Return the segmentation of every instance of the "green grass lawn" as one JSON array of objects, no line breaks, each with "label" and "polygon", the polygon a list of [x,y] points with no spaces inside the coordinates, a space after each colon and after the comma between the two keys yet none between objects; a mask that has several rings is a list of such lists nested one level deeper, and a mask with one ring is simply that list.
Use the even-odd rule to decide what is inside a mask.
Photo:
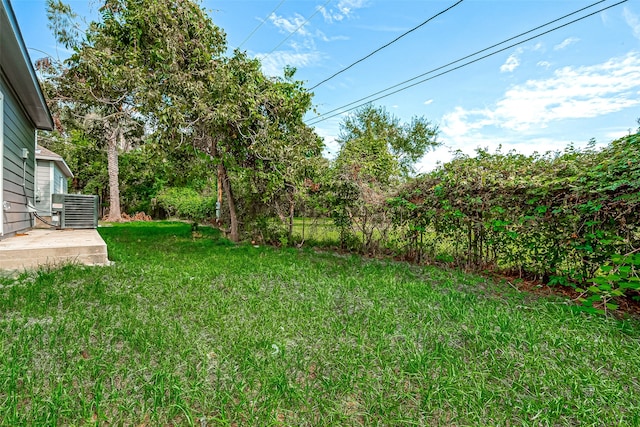
[{"label": "green grass lawn", "polygon": [[0,425],[132,425],[261,426],[388,425],[459,426],[556,425],[587,426],[640,425],[640,323],[580,314],[560,299],[538,299],[480,277],[425,267],[308,251],[232,245],[205,228],[201,238],[192,239],[190,225],[178,223],[133,223],[100,228],[115,266],[95,268],[72,266],[0,280]]}]

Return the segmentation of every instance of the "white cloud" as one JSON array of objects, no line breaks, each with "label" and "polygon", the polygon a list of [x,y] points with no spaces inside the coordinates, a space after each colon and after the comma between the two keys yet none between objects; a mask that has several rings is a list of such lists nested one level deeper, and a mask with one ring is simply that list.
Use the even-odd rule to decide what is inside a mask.
[{"label": "white cloud", "polygon": [[290,48],[297,52],[307,51],[307,52],[316,50],[316,45],[314,36],[307,36],[302,38],[297,41],[293,40],[289,42]]},{"label": "white cloud", "polygon": [[323,56],[318,52],[299,53],[284,51],[277,51],[270,54],[258,54],[255,56],[261,60],[263,72],[268,75],[274,76],[282,74],[282,71],[285,66],[290,66],[298,68],[315,64],[319,62]]},{"label": "white cloud", "polygon": [[344,41],[345,40],[349,40],[349,37],[345,36],[335,36],[329,37],[325,35],[322,31],[316,29],[315,36],[325,42],[328,42],[340,40]]},{"label": "white cloud", "polygon": [[340,0],[338,3],[337,8],[340,12],[346,16],[348,16],[355,10],[361,8],[365,6],[368,0]]},{"label": "white cloud", "polygon": [[[329,37],[322,31],[318,29],[314,30],[309,19],[298,13],[294,13],[292,17],[279,16],[275,12],[268,16],[267,20],[273,24],[281,33],[291,36],[295,33],[296,39],[289,41],[289,46],[296,51],[305,50],[316,50],[315,40],[318,39],[326,42],[330,42],[338,40],[347,40],[348,37],[339,35]],[[341,0],[336,7],[339,7],[333,15],[328,16],[329,11],[322,7],[316,8],[325,16],[325,20],[329,18],[335,20],[342,19],[349,16],[352,10],[364,5],[364,0]]]},{"label": "white cloud", "polygon": [[453,156],[451,148],[447,146],[441,146],[436,149],[428,153],[419,160],[415,165],[415,169],[418,174],[422,173],[426,173],[431,171],[436,168],[439,163],[445,163],[451,160]]},{"label": "white cloud", "polygon": [[580,39],[575,37],[569,37],[564,40],[560,43],[554,46],[553,49],[556,50],[560,50],[564,49],[569,46],[580,41]]},{"label": "white cloud", "polygon": [[355,10],[365,7],[367,4],[367,0],[341,0],[336,4],[335,8],[330,8],[328,9],[323,6],[322,5],[319,9],[327,23],[340,22],[346,18],[350,18]]},{"label": "white cloud", "polygon": [[442,119],[442,122],[440,127],[443,134],[448,135],[464,135],[471,131],[479,129],[493,124],[493,119],[494,113],[488,109],[480,110],[474,110],[468,111],[458,105],[453,112],[445,114]]},{"label": "white cloud", "polygon": [[505,72],[512,72],[520,65],[520,61],[515,53],[509,56],[505,62],[500,68],[500,71],[504,73]]},{"label": "white cloud", "polygon": [[639,17],[632,12],[628,7],[624,7],[623,12],[624,19],[627,24],[632,30],[634,37],[640,40],[640,21]]},{"label": "white cloud", "polygon": [[289,34],[295,32],[302,36],[310,35],[309,34],[304,27],[305,19],[302,15],[296,13],[293,18],[286,18],[282,16],[272,13],[268,18],[274,25],[284,33]]},{"label": "white cloud", "polygon": [[429,99],[429,100],[424,101],[424,105],[429,105],[433,103],[433,99]]},{"label": "white cloud", "polygon": [[330,11],[325,8],[326,7],[321,6],[319,9],[323,16],[325,21],[326,22],[330,23],[338,19],[334,18],[334,17]]},{"label": "white cloud", "polygon": [[539,61],[536,65],[540,67],[542,67],[548,70],[551,65],[551,63],[547,61]]},{"label": "white cloud", "polygon": [[338,155],[340,151],[340,145],[337,141],[337,136],[324,136],[323,139],[325,146],[323,152],[323,156],[331,160],[335,159]]},{"label": "white cloud", "polygon": [[578,67],[566,67],[556,70],[551,78],[540,80],[529,80],[523,84],[512,86],[492,108],[469,110],[458,107],[443,117],[442,132],[451,135],[461,135],[487,126],[491,126],[520,132],[535,128],[544,128],[551,122],[560,120],[595,117],[640,105],[640,100],[636,93],[640,88],[640,54],[631,52],[623,57],[613,58],[601,64]]}]

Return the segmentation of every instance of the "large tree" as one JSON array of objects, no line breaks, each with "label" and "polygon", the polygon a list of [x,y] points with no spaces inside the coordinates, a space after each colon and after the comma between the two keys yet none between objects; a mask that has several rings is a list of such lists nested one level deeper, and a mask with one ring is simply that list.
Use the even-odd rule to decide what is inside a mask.
[{"label": "large tree", "polygon": [[50,27],[60,42],[73,50],[73,54],[60,66],[55,68],[48,86],[52,90],[51,99],[56,105],[54,111],[68,111],[67,118],[73,117],[86,129],[99,136],[104,142],[107,154],[109,185],[109,211],[108,220],[117,221],[121,219],[118,158],[120,150],[125,150],[132,146],[134,136],[141,136],[143,123],[137,112],[138,92],[141,88],[142,76],[140,68],[131,60],[132,34],[122,28],[120,24],[129,9],[122,9],[108,0],[100,9],[102,20],[90,23],[84,34],[74,33],[74,14],[68,6],[58,0],[48,0],[48,8]]},{"label": "large tree", "polygon": [[226,48],[224,32],[215,25],[196,1],[148,0],[107,0],[104,7],[115,13],[109,19],[113,29],[112,43],[122,39],[127,46],[126,52],[129,65],[140,73],[141,78],[134,96],[138,113],[144,115],[148,125],[157,133],[166,150],[182,149],[185,144],[190,144],[199,149],[210,146],[212,127],[211,123],[218,118],[222,99],[226,96],[221,90],[223,77],[221,66]]},{"label": "large tree", "polygon": [[305,169],[309,168],[320,156],[322,143],[309,127],[303,123],[303,116],[311,106],[311,96],[303,87],[302,83],[293,79],[295,69],[285,69],[285,78],[270,78],[262,74],[258,60],[247,58],[245,54],[237,51],[225,64],[226,88],[220,116],[214,122],[215,152],[220,160],[219,175],[225,191],[230,214],[231,238],[237,238],[238,228],[237,205],[232,189],[230,177],[236,177],[236,187],[244,185],[244,218],[249,221],[251,214],[268,213],[283,213],[276,205],[284,193],[286,199],[288,223],[291,234],[296,192],[303,186]]},{"label": "large tree", "polygon": [[228,58],[222,56],[225,49],[224,34],[193,2],[183,2],[173,11],[170,6],[151,13],[152,19],[141,19],[136,22],[151,25],[139,30],[144,34],[138,56],[146,71],[146,112],[154,117],[154,125],[167,135],[166,141],[174,147],[186,138],[198,149],[210,155],[217,163],[217,180],[228,213],[230,238],[236,242],[240,236],[241,215],[245,217],[252,209],[239,210],[236,193],[248,184],[258,188],[261,196],[247,204],[247,191],[243,192],[245,207],[261,206],[271,201],[273,196],[303,182],[292,170],[304,166],[308,158],[319,155],[321,148],[318,138],[301,120],[311,105],[311,97],[300,82],[293,79],[293,70],[286,70],[285,78],[271,78],[264,75],[259,62],[238,51]]}]

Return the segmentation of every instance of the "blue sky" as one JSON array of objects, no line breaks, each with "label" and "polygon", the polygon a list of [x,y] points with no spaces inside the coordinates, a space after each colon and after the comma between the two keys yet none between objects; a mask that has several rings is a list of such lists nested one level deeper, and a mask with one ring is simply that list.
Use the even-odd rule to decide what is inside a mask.
[{"label": "blue sky", "polygon": [[[375,102],[403,121],[408,121],[414,116],[423,116],[439,126],[442,147],[426,155],[417,168],[423,172],[450,158],[452,149],[472,154],[477,147],[494,150],[499,146],[526,154],[562,149],[569,143],[583,147],[592,137],[602,144],[636,130],[640,111],[640,4],[632,0],[580,21]],[[457,2],[433,0],[414,1],[338,0],[206,0],[201,3],[210,13],[215,23],[225,30],[230,48],[238,47],[261,59],[265,73],[278,75],[287,64],[297,68],[297,77],[311,87]],[[466,0],[369,58],[314,89],[314,102],[317,112],[322,114],[439,67],[592,4],[595,0]],[[65,52],[56,46],[46,26],[45,0],[11,0],[33,60],[42,56],[41,51],[64,57]],[[318,134],[324,137],[329,155],[336,154],[341,115],[314,124]],[[516,42],[616,3],[612,0],[605,0],[581,13],[510,42]],[[68,2],[82,16],[94,16],[99,2],[73,0]],[[307,117],[313,124],[314,113]]]}]

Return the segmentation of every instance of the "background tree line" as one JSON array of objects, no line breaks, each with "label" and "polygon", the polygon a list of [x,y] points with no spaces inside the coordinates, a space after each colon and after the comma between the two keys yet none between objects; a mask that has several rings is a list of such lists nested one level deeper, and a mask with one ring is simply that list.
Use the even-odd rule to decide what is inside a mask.
[{"label": "background tree line", "polygon": [[208,220],[217,212],[211,198],[223,209],[220,217],[233,241],[258,234],[264,239],[293,242],[293,222],[310,185],[338,189],[358,182],[359,193],[383,194],[411,173],[412,164],[435,144],[436,129],[422,117],[404,125],[381,108],[365,107],[344,122],[340,142],[342,149],[332,168],[322,156],[323,141],[301,120],[311,107],[311,95],[295,77],[295,69],[285,68],[282,78],[264,76],[259,61],[237,50],[228,56],[224,31],[214,24],[197,1],[143,0],[105,0],[100,8],[100,18],[81,31],[73,10],[60,0],[48,0],[50,27],[60,43],[74,52],[62,64],[45,57],[37,63],[56,123],[56,131],[41,139],[43,144],[67,158],[77,177],[72,186],[73,190],[100,194],[104,198],[108,221],[118,221],[122,212],[146,211],[156,215],[166,213],[182,215],[198,221]]}]

